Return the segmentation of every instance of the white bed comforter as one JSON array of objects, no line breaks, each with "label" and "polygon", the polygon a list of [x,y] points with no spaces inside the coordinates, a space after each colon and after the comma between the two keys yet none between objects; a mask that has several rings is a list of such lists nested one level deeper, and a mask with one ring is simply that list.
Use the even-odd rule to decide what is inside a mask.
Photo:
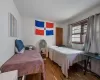
[{"label": "white bed comforter", "polygon": [[83,60],[84,58],[81,54],[85,53],[84,52],[79,50],[72,49],[63,47],[52,46],[50,47],[49,48],[49,58],[55,62],[60,66],[61,66],[62,73],[67,77],[68,77],[68,72],[69,66],[72,66],[72,64]]}]

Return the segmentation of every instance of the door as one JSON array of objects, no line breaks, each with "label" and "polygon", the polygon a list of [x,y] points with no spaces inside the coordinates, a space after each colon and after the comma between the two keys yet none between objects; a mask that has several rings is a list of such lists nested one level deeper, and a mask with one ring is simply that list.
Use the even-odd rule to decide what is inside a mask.
[{"label": "door", "polygon": [[56,28],[56,44],[57,46],[62,45],[63,45],[63,28]]}]

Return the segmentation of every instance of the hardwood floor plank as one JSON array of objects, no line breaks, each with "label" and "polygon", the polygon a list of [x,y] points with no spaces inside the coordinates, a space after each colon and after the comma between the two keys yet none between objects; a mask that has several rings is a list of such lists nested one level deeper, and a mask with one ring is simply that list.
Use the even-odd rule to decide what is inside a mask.
[{"label": "hardwood floor plank", "polygon": [[[100,80],[100,78],[98,78],[90,73],[87,73],[85,76],[83,71],[84,70],[80,69],[80,66],[78,69],[78,66],[74,67],[69,70],[69,78],[67,79],[62,73],[61,69],[57,64],[53,62],[49,59],[47,58],[44,63],[45,63],[46,79],[47,80]],[[28,76],[26,80],[38,80],[40,79],[35,79],[38,78],[36,75],[31,75],[29,76]],[[76,70],[76,68],[77,68],[77,69]],[[35,77],[35,78],[34,78],[34,77]]]}]

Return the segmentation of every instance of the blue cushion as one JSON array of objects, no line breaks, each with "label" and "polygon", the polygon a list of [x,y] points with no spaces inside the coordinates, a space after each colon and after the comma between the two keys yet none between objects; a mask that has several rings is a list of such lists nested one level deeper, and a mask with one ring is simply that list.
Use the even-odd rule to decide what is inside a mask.
[{"label": "blue cushion", "polygon": [[24,48],[24,45],[22,41],[20,40],[15,40],[15,45],[19,52]]}]

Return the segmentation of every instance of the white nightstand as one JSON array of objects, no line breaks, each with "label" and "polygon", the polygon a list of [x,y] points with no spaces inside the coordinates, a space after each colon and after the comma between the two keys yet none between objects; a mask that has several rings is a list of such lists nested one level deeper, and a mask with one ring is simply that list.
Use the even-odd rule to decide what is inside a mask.
[{"label": "white nightstand", "polygon": [[18,71],[16,70],[12,71],[3,73],[0,73],[0,80],[18,80]]}]

